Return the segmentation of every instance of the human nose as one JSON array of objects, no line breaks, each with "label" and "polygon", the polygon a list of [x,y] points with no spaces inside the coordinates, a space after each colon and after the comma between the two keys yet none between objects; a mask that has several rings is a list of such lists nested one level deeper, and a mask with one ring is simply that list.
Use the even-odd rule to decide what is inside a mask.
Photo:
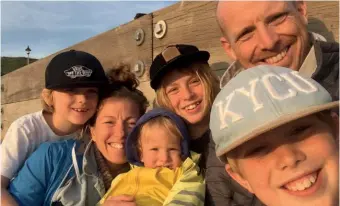
[{"label": "human nose", "polygon": [[276,165],[279,170],[284,170],[290,168],[294,168],[298,166],[299,164],[305,160],[306,160],[306,156],[303,151],[302,151],[293,144],[284,144],[275,149],[276,161],[277,164]]},{"label": "human nose", "polygon": [[170,159],[169,154],[167,151],[162,151],[161,153],[160,151],[158,158],[159,166],[163,166],[168,163]]},{"label": "human nose", "polygon": [[192,90],[189,86],[185,86],[184,88],[183,86],[182,94],[185,99],[191,99],[194,95],[193,91]]},{"label": "human nose", "polygon": [[264,25],[260,25],[258,29],[258,40],[260,48],[264,50],[273,50],[277,44],[279,39],[279,37],[278,35],[272,27]]},{"label": "human nose", "polygon": [[114,136],[121,139],[124,139],[126,135],[124,124],[121,122],[117,122],[114,128]]},{"label": "human nose", "polygon": [[87,95],[85,94],[80,93],[78,94],[77,95],[77,102],[84,103],[85,103],[87,99]]}]

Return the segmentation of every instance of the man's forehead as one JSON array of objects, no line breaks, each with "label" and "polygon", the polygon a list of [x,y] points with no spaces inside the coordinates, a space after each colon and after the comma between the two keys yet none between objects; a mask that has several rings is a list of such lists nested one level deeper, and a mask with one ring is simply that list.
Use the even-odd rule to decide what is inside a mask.
[{"label": "man's forehead", "polygon": [[[241,30],[245,27],[251,25],[256,21],[260,21],[272,14],[286,10],[288,7],[292,8],[291,2],[279,1],[262,1],[264,2],[254,1],[249,2],[247,1],[220,1],[218,4],[217,14],[219,19],[223,22],[224,26],[230,31],[237,31]],[[234,19],[237,18],[237,21]]]}]

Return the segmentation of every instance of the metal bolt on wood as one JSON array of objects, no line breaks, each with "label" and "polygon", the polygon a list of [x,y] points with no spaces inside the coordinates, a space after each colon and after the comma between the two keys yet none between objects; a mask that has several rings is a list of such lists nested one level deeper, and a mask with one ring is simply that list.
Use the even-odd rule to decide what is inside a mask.
[{"label": "metal bolt on wood", "polygon": [[137,29],[135,33],[134,38],[136,42],[137,46],[141,45],[144,41],[145,34],[143,29]]},{"label": "metal bolt on wood", "polygon": [[163,20],[158,21],[155,25],[154,30],[154,36],[159,39],[163,38],[165,35],[167,31],[167,26],[165,21]]},{"label": "metal bolt on wood", "polygon": [[138,60],[133,68],[133,73],[138,77],[142,77],[144,73],[145,69],[144,63],[142,61]]}]

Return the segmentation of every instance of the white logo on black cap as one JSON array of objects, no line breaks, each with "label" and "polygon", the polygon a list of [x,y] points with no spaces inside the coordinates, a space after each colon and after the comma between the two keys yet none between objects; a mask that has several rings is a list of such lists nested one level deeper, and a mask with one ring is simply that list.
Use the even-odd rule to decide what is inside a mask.
[{"label": "white logo on black cap", "polygon": [[64,71],[65,75],[73,79],[79,77],[90,77],[92,73],[92,70],[83,66],[79,65],[75,66],[74,66],[69,69]]}]

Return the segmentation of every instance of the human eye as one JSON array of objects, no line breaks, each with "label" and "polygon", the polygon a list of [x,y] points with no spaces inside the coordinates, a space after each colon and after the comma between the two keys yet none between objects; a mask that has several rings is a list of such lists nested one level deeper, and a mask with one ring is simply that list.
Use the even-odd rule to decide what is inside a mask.
[{"label": "human eye", "polygon": [[294,136],[303,134],[305,132],[310,128],[311,128],[311,125],[300,125],[302,126],[298,126],[292,129],[290,133],[290,136]]},{"label": "human eye", "polygon": [[158,148],[154,147],[155,148],[150,148],[151,151],[158,151]]},{"label": "human eye", "polygon": [[178,92],[178,88],[176,87],[171,87],[167,89],[166,88],[166,93],[169,94],[173,94],[177,92]]},{"label": "human eye", "polygon": [[131,121],[127,122],[129,128],[133,128],[136,124],[136,120],[129,120]]},{"label": "human eye", "polygon": [[60,92],[73,94],[74,92],[75,94],[75,89],[69,88],[64,88],[66,89],[61,89]]},{"label": "human eye", "polygon": [[268,23],[271,25],[276,25],[280,24],[285,20],[288,15],[288,12],[282,12],[284,13],[280,13],[273,16],[269,19]]},{"label": "human eye", "polygon": [[86,92],[89,94],[93,94],[97,95],[98,94],[98,90],[94,89],[91,89]]},{"label": "human eye", "polygon": [[193,85],[197,85],[201,83],[200,79],[196,77],[196,78],[191,79],[189,83]]},{"label": "human eye", "polygon": [[257,146],[252,148],[247,151],[245,156],[255,156],[259,155],[264,154],[266,153],[268,149],[267,146],[261,145],[259,146]]},{"label": "human eye", "polygon": [[236,41],[246,41],[250,39],[253,35],[254,33],[254,29],[248,28],[246,29],[240,33],[236,39]]},{"label": "human eye", "polygon": [[106,119],[108,120],[104,120],[103,123],[107,125],[114,125],[115,123],[115,121],[114,120]]}]

